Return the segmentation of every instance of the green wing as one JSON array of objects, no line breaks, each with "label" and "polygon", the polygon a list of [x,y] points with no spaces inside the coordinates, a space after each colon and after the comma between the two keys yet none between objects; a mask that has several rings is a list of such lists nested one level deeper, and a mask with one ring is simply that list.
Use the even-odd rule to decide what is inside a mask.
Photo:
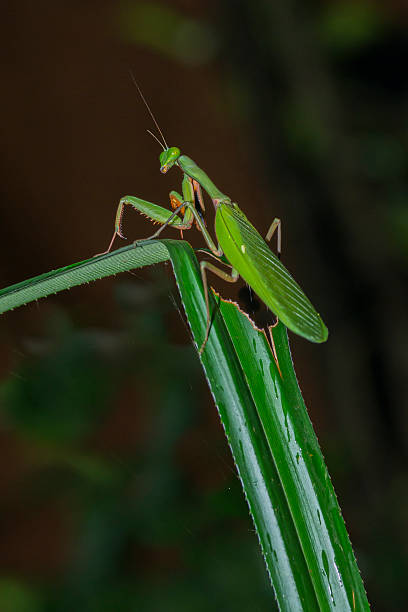
[{"label": "green wing", "polygon": [[215,223],[217,238],[221,247],[230,263],[261,299],[279,318],[289,329],[313,342],[321,343],[327,340],[328,331],[320,316],[299,286],[236,204],[222,203],[217,209]]}]

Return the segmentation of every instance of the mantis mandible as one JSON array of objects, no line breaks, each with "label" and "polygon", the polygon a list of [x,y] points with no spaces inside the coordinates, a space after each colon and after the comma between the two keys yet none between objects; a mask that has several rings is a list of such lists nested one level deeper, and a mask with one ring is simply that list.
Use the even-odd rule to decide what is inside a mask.
[{"label": "mantis mandible", "polygon": [[[135,83],[164,142],[162,143],[152,132],[148,132],[164,147],[160,157],[160,171],[165,175],[174,165],[183,172],[182,187],[182,195],[174,191],[170,191],[170,200],[173,211],[134,196],[126,196],[120,199],[116,215],[114,235],[106,252],[110,251],[116,236],[124,237],[122,233],[122,219],[125,206],[129,205],[161,226],[154,234],[145,240],[157,238],[165,227],[169,226],[182,232],[190,229],[195,221],[215,259],[225,255],[231,267],[231,273],[226,272],[208,261],[201,261],[200,266],[205,298],[207,321],[205,337],[199,350],[201,356],[209,337],[211,321],[208,293],[207,270],[212,272],[227,282],[236,282],[241,276],[266,305],[285,325],[288,329],[312,342],[319,343],[327,341],[328,331],[320,316],[300,287],[235,202],[219,190],[204,171],[191,158],[181,154],[179,147],[169,147],[136,81]],[[202,189],[208,194],[215,208],[215,231],[217,243],[213,240],[205,225],[203,218],[204,207]],[[266,236],[268,242],[277,229],[278,257],[280,254],[281,231],[279,219],[275,218],[270,227]]]}]

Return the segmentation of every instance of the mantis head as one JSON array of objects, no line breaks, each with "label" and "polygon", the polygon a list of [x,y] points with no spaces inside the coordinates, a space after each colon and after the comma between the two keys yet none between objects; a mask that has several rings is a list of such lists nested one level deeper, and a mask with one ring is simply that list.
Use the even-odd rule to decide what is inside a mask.
[{"label": "mantis head", "polygon": [[166,149],[161,153],[159,158],[160,160],[160,171],[165,174],[177,161],[181,154],[180,148],[175,147],[171,147]]}]

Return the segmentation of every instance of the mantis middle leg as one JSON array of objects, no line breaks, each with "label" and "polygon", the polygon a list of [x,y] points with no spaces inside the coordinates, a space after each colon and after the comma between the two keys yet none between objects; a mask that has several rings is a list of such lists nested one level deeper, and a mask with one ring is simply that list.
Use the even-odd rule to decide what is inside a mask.
[{"label": "mantis middle leg", "polygon": [[204,340],[199,350],[199,355],[201,355],[208,340],[211,325],[211,321],[208,292],[207,271],[208,270],[212,272],[222,279],[228,282],[233,283],[237,281],[239,277],[238,271],[232,268],[231,273],[227,273],[208,261],[200,261],[200,268],[204,291],[207,318],[206,327],[206,332]]}]

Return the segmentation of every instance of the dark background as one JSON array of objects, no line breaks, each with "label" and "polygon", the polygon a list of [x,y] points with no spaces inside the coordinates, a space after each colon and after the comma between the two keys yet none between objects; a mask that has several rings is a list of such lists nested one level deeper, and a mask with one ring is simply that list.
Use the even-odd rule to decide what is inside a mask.
[{"label": "dark background", "polygon": [[[369,596],[375,610],[405,610],[407,597],[407,482],[406,478],[408,189],[407,184],[408,10],[405,2],[250,0],[141,2],[3,1],[1,13],[1,142],[0,275],[2,287],[90,256],[108,247],[118,198],[129,193],[167,206],[167,191],[180,188],[178,171],[159,175],[158,146],[145,130],[154,129],[127,72],[132,68],[169,142],[193,158],[225,193],[236,200],[263,234],[276,215],[283,221],[283,260],[321,313],[331,334],[323,347],[290,336],[298,377],[329,468]],[[168,266],[158,266],[71,290],[1,316],[0,517],[0,610],[5,612],[136,610],[271,610],[275,606],[258,545],[218,417],[189,337]],[[127,210],[124,231],[132,240],[152,234],[149,221]],[[199,234],[184,236],[196,246],[203,245]]]}]

